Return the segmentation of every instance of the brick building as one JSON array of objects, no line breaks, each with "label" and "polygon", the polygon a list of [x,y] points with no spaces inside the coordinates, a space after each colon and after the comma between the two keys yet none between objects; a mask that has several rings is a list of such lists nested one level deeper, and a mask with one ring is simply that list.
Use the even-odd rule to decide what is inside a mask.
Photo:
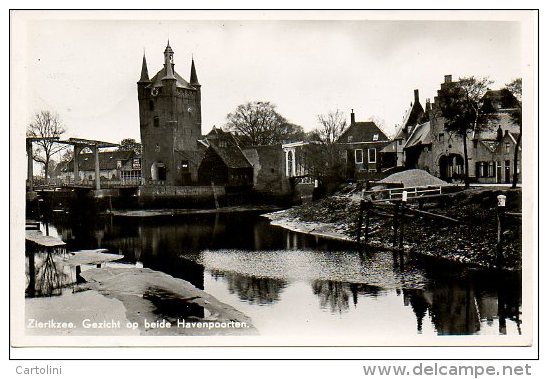
[{"label": "brick building", "polygon": [[[507,89],[487,91],[484,101],[491,109],[494,117],[485,124],[481,125],[476,132],[468,134],[467,140],[469,167],[469,178],[480,183],[510,183],[513,173],[513,162],[515,149],[519,132],[519,126],[513,122],[511,115],[516,108],[518,102]],[[464,176],[464,155],[463,142],[461,137],[450,132],[445,128],[445,119],[441,116],[436,97],[430,107],[428,100],[425,113],[428,117],[428,121],[415,124],[404,145],[406,167],[423,169],[440,178],[449,181],[462,180]],[[441,89],[455,84],[451,75],[446,75],[444,81],[441,85]],[[518,174],[521,170],[521,146],[518,146]]]},{"label": "brick building", "polygon": [[397,157],[395,152],[381,153],[384,148],[392,142],[389,139],[381,129],[373,122],[356,122],[354,112],[352,109],[350,126],[342,133],[337,142],[341,147],[342,151],[341,156],[345,163],[346,167],[346,176],[348,179],[367,178],[377,178],[383,169],[395,166]]},{"label": "brick building", "polygon": [[142,174],[146,184],[185,185],[198,181],[198,168],[202,153],[196,141],[201,137],[201,87],[196,72],[194,59],[191,63],[190,80],[186,81],[174,69],[173,51],[168,42],[164,54],[164,67],[150,79],[145,56],[143,58],[141,76],[137,84],[138,90],[139,113],[142,150]]}]

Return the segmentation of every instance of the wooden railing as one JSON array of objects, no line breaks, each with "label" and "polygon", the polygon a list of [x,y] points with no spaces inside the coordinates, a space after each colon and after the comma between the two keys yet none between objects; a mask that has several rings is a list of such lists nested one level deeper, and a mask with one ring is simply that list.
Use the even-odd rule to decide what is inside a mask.
[{"label": "wooden railing", "polygon": [[373,201],[377,200],[381,201],[388,200],[401,200],[403,192],[407,191],[407,199],[424,198],[433,197],[441,195],[443,191],[441,186],[423,186],[421,187],[413,187],[391,188],[377,190],[363,191],[364,197],[370,197]]}]

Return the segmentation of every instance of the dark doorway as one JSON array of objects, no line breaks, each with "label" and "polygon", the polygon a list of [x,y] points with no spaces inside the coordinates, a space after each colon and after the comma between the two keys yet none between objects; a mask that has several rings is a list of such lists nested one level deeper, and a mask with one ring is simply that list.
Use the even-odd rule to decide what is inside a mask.
[{"label": "dark doorway", "polygon": [[439,175],[440,179],[447,181],[449,176],[448,173],[448,157],[444,155],[440,157],[439,162],[439,170],[440,174]]},{"label": "dark doorway", "polygon": [[188,160],[182,160],[181,163],[181,169],[182,185],[184,186],[191,185],[191,181],[190,164]]},{"label": "dark doorway", "polygon": [[166,179],[166,168],[164,164],[158,164],[158,168],[157,166],[158,172],[158,180],[161,181],[165,181]]},{"label": "dark doorway", "polygon": [[510,171],[511,173],[510,166],[511,168],[510,161],[511,160],[506,160],[505,163],[505,183],[509,183],[511,182],[511,178]]}]

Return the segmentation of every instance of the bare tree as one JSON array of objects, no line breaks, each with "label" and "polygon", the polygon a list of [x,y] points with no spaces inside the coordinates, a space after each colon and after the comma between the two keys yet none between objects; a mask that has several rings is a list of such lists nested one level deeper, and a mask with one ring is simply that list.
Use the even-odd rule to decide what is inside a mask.
[{"label": "bare tree", "polygon": [[489,118],[494,117],[492,113],[488,111],[484,104],[485,95],[488,90],[488,86],[493,82],[486,77],[480,78],[471,77],[459,78],[459,82],[455,82],[439,91],[439,99],[441,115],[446,119],[446,123],[445,127],[449,132],[453,132],[461,137],[463,142],[464,162],[464,177],[465,187],[469,188],[469,171],[467,141],[468,132],[477,132],[486,125]]},{"label": "bare tree", "polygon": [[321,141],[328,144],[336,142],[346,127],[346,119],[344,115],[338,108],[335,112],[331,111],[326,115],[318,115],[317,118],[320,127],[315,130],[316,133]]},{"label": "bare tree", "polygon": [[49,166],[53,156],[66,148],[66,145],[58,145],[55,141],[47,138],[61,137],[60,136],[67,131],[63,126],[58,115],[48,110],[43,110],[36,113],[32,122],[28,125],[27,132],[27,137],[40,138],[45,138],[34,141],[33,156],[34,161],[44,164],[44,173],[46,181],[47,181],[50,174]]},{"label": "bare tree", "polygon": [[516,188],[519,179],[518,168],[518,163],[519,149],[521,144],[522,134],[522,78],[516,78],[511,82],[506,85],[506,89],[510,91],[517,100],[516,108],[512,113],[512,120],[519,125],[519,133],[516,142],[514,153],[514,171],[512,184],[512,188]]},{"label": "bare tree", "polygon": [[223,129],[234,133],[242,144],[246,146],[267,145],[286,142],[290,140],[301,139],[305,136],[302,127],[290,123],[282,116],[277,111],[275,105],[269,102],[255,101],[239,105],[234,112],[227,114],[227,122]]},{"label": "bare tree", "polygon": [[307,151],[307,164],[309,172],[318,177],[323,177],[326,181],[334,183],[338,182],[343,179],[341,173],[342,167],[342,163],[340,158],[341,148],[337,141],[347,126],[344,114],[338,109],[325,114],[317,115],[318,127],[311,132],[307,134],[307,139],[313,143],[308,146]]}]

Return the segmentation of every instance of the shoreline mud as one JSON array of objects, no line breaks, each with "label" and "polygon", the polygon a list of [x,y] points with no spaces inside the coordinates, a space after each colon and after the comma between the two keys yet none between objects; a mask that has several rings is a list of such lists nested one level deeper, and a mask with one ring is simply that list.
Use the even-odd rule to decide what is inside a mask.
[{"label": "shoreline mud", "polygon": [[[406,218],[403,251],[415,255],[461,264],[471,268],[484,269],[495,269],[496,243],[496,195],[501,194],[507,195],[507,212],[521,212],[521,189],[487,188],[475,188],[450,194],[439,201],[423,204],[425,208],[440,215],[458,219],[459,223],[455,224],[425,217],[417,217],[412,220]],[[296,232],[353,243],[357,246],[367,247],[356,242],[360,197],[353,195],[346,196],[336,195],[316,202],[261,215],[270,220],[271,225],[280,227]],[[503,233],[505,265],[501,268],[508,271],[521,271],[521,218],[507,217]],[[392,220],[375,219],[372,223],[368,247],[395,251],[392,245],[393,235]],[[412,203],[408,207],[418,207]]]}]

